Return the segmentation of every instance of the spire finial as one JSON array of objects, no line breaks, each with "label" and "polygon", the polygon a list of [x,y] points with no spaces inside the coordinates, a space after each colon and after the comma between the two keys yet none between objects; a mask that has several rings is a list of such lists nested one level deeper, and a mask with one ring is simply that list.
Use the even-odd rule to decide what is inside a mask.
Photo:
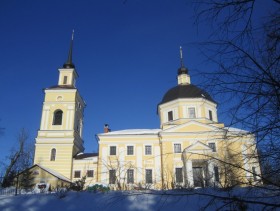
[{"label": "spire finial", "polygon": [[184,74],[188,74],[188,72],[187,68],[185,68],[183,61],[183,55],[182,46],[180,46],[180,68],[178,70],[178,75]]},{"label": "spire finial", "polygon": [[74,28],[72,31],[72,42],[74,39]]},{"label": "spire finial", "polygon": [[183,61],[183,57],[182,46],[180,46],[180,58],[181,68],[184,67]]},{"label": "spire finial", "polygon": [[66,63],[64,63],[63,68],[75,68],[75,66],[72,62],[72,52],[73,48],[74,34],[74,30],[73,28],[72,35],[70,45],[69,53],[68,54],[68,58]]}]

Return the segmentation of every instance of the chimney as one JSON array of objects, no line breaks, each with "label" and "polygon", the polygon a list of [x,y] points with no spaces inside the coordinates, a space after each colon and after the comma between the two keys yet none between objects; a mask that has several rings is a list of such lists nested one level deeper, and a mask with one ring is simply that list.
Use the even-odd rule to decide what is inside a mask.
[{"label": "chimney", "polygon": [[104,126],[104,133],[107,133],[111,131],[109,128],[109,126],[110,125],[106,124]]}]

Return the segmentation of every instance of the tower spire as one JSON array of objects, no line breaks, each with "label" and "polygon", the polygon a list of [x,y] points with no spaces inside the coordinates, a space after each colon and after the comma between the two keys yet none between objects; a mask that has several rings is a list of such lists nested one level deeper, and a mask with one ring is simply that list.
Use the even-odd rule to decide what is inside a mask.
[{"label": "tower spire", "polygon": [[72,62],[72,54],[73,46],[74,34],[74,30],[73,28],[71,42],[70,41],[70,46],[69,50],[68,57],[67,61],[64,63],[63,68],[75,68],[75,66]]},{"label": "tower spire", "polygon": [[184,67],[183,61],[183,57],[182,46],[180,46],[180,58],[181,68]]},{"label": "tower spire", "polygon": [[180,67],[178,69],[178,76],[177,74],[178,85],[187,85],[191,83],[190,81],[190,77],[188,73],[188,69],[184,66],[183,59],[183,53],[182,46],[180,46]]},{"label": "tower spire", "polygon": [[188,70],[189,69],[185,68],[183,61],[183,53],[182,46],[180,46],[180,68],[178,70],[178,75],[184,74],[188,74]]}]

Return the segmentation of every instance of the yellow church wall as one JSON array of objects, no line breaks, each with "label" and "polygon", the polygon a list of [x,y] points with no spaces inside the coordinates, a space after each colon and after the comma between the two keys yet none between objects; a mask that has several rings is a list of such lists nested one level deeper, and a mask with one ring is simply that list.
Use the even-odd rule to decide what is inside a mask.
[{"label": "yellow church wall", "polygon": [[[46,95],[45,96],[45,102],[55,102],[60,103],[61,101],[64,102],[71,102],[75,101],[76,95],[77,90],[75,89],[72,89],[68,90],[45,90]],[[58,98],[61,96],[63,98]]]},{"label": "yellow church wall", "polygon": [[[31,168],[19,174],[19,181],[21,181],[23,177],[23,173],[24,173],[27,171],[28,171],[30,176],[27,178],[30,178],[30,182],[33,189],[37,183],[46,183],[50,184],[50,189],[51,191],[58,187],[65,187],[69,186],[70,182],[63,180],[58,178],[52,174],[44,170],[38,166],[35,166]],[[19,182],[19,187],[21,187],[20,183]],[[16,178],[15,181],[16,183]]]},{"label": "yellow church wall", "polygon": [[[34,160],[34,164],[38,164],[52,169],[60,173],[66,177],[70,179],[71,179],[71,172],[68,170],[72,169],[72,156],[73,158],[72,151],[73,145],[69,144],[42,144],[36,144],[36,151]],[[51,161],[51,151],[53,148],[56,149],[56,156],[55,161]]]},{"label": "yellow church wall", "polygon": [[[59,78],[58,83],[59,85],[67,85],[74,84],[74,81],[77,76],[77,74],[75,70],[73,69],[59,69],[60,75],[59,73]],[[64,83],[64,76],[67,76],[67,83],[65,84]]]},{"label": "yellow church wall", "polygon": [[[223,133],[211,133],[203,131],[205,132],[199,135],[195,134],[189,134],[182,137],[182,135],[165,135],[161,137],[162,145],[162,155],[160,167],[162,170],[161,176],[163,176],[165,187],[172,188],[172,183],[174,186],[175,172],[175,168],[183,168],[184,166],[182,159],[182,153],[174,153],[174,143],[181,143],[181,151],[198,141],[206,145],[210,142],[216,143],[216,152],[203,151],[203,147],[199,146],[192,149],[194,152],[198,150],[199,154],[192,153],[188,158],[191,160],[209,160],[211,159],[224,160],[228,149],[234,157],[231,163],[236,162],[241,168],[234,171],[236,175],[241,182],[248,182],[248,179],[252,179],[252,175],[248,175],[242,168],[249,170],[253,166],[250,164],[245,168],[244,159],[242,155],[242,146],[246,145],[247,147],[253,141],[253,137],[249,135],[241,137],[230,137],[227,139],[223,139],[224,137]],[[158,136],[150,140],[148,138],[127,138],[120,135],[118,138],[106,137],[99,142],[99,149],[106,148],[108,153],[108,147],[115,144],[116,146],[124,149],[127,145],[128,140],[133,140],[138,144],[134,144],[135,148],[142,147],[142,157],[141,165],[143,170],[147,169],[151,169],[155,170],[156,167],[154,159],[154,155],[144,155],[144,144],[149,143],[153,143],[153,149],[156,145],[160,147]],[[130,168],[134,168],[137,163],[137,155],[130,156],[124,155],[124,161],[132,165]],[[121,152],[116,156],[109,156],[107,153],[107,157],[112,163],[112,167],[118,163]],[[227,180],[221,173],[220,178],[222,184],[226,185]],[[161,180],[157,180],[153,187],[161,188]],[[248,153],[254,152],[254,150],[248,148]],[[100,158],[102,158],[102,150],[100,150]],[[254,162],[255,166],[259,169],[258,165]],[[143,175],[142,182],[145,177],[144,173]],[[125,150],[121,153],[125,154]],[[220,170],[222,173],[222,166]]]},{"label": "yellow church wall", "polygon": [[195,108],[195,112],[196,118],[207,118],[208,120],[208,110],[211,110],[213,115],[213,120],[217,122],[217,116],[216,105],[213,103],[200,98],[195,98],[191,99],[179,99],[163,104],[159,105],[158,109],[158,113],[160,117],[161,123],[161,125],[169,121],[166,118],[167,112],[170,111],[174,111],[173,115],[174,119],[173,121],[179,119],[189,118],[188,113],[188,108],[193,107]]},{"label": "yellow church wall", "polygon": [[[72,172],[73,176],[72,181],[75,181],[80,179],[85,176],[86,176],[85,187],[86,187],[93,184],[97,182],[97,157],[93,157],[95,158],[90,158],[79,160],[73,160],[73,168]],[[74,178],[74,172],[76,171],[80,171],[81,173],[81,177]],[[89,170],[93,170],[93,177],[89,177],[87,174],[88,169]]]},{"label": "yellow church wall", "polygon": [[[242,160],[241,146],[249,142],[252,138],[251,136],[237,137],[231,138],[224,140],[224,133],[220,132],[202,131],[202,128],[198,129],[193,125],[188,128],[188,131],[196,131],[196,133],[185,133],[184,129],[178,131],[174,134],[170,133],[162,133],[161,138],[156,135],[144,138],[140,136],[132,136],[128,137],[120,135],[113,137],[107,136],[105,135],[100,138],[99,145],[99,158],[102,159],[103,155],[102,153],[104,148],[106,151],[106,159],[110,161],[110,165],[106,164],[112,168],[119,168],[120,158],[123,153],[123,167],[130,168],[137,168],[137,158],[140,154],[126,155],[126,145],[133,145],[135,152],[137,147],[142,147],[141,160],[141,166],[142,170],[149,169],[149,168],[155,170],[156,167],[155,162],[155,155],[144,155],[144,144],[151,144],[155,149],[155,146],[160,147],[160,140],[162,143],[161,151],[162,155],[160,165],[160,169],[162,169],[162,174],[164,181],[164,185],[170,188],[174,182],[175,174],[175,168],[183,168],[182,153],[174,153],[174,143],[180,143],[182,151],[191,145],[198,141],[207,146],[209,142],[215,142],[217,152],[202,151],[205,149],[200,146],[193,148],[193,152],[197,151],[199,152],[190,154],[188,158],[191,160],[195,160],[224,159],[226,153],[225,150],[227,145],[229,150],[238,154],[235,157],[239,165],[243,168],[245,164],[240,164]],[[109,146],[117,146],[117,149],[123,148],[123,152],[117,152],[117,156],[109,156]],[[161,187],[161,180],[157,180],[154,185],[156,187]],[[237,171],[241,178],[246,176],[244,171]],[[101,166],[103,161],[100,161],[99,168],[102,173]],[[225,178],[221,177],[221,181],[225,182]],[[143,173],[142,180],[145,180],[145,175]],[[186,134],[183,137],[182,134]]]},{"label": "yellow church wall", "polygon": [[[103,182],[108,182],[108,176],[109,176],[107,172],[111,169],[116,169],[118,173],[116,174],[125,175],[127,169],[134,169],[135,184],[139,185],[139,183],[145,186],[145,169],[153,169],[153,181],[155,181],[152,187],[156,187],[161,181],[159,180],[160,172],[159,167],[160,169],[160,156],[156,156],[155,154],[160,154],[159,149],[159,144],[157,135],[149,136],[130,136],[112,137],[104,135],[105,136],[100,137],[99,146],[99,159],[98,172],[100,173],[98,181]],[[145,155],[145,148],[146,144],[152,146],[152,155]],[[110,146],[117,146],[117,155],[109,155]],[[134,146],[134,155],[127,155],[127,146]]]}]

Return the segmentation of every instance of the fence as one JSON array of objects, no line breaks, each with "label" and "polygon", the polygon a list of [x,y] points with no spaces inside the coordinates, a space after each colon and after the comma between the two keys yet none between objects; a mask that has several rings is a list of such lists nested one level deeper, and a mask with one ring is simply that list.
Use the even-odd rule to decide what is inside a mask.
[{"label": "fence", "polygon": [[[15,195],[16,193],[16,188],[14,187],[10,187],[8,188],[0,188],[0,195]],[[20,192],[19,189],[18,192]]]}]

